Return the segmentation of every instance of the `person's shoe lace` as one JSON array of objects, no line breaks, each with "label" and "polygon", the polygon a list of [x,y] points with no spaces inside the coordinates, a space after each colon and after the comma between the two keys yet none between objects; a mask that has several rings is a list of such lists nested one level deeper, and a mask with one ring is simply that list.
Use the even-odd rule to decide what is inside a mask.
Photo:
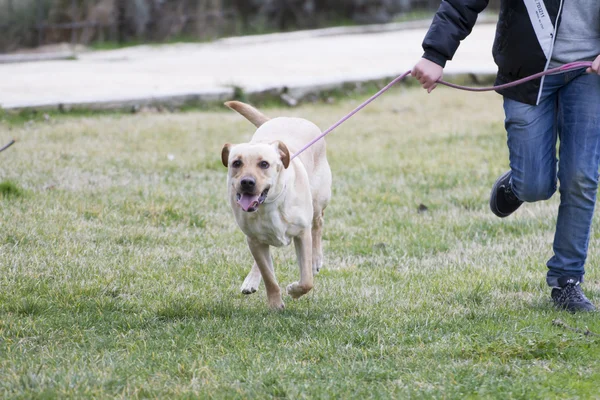
[{"label": "person's shoe lace", "polygon": [[589,301],[585,296],[579,284],[567,284],[561,291],[561,297],[563,298],[563,302],[572,303],[578,303],[585,302]]}]

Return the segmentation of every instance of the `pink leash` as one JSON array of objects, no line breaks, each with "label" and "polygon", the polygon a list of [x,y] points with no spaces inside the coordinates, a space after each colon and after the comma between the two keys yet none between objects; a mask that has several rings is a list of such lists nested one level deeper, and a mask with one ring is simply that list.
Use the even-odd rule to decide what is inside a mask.
[{"label": "pink leash", "polygon": [[[497,90],[513,87],[532,80],[540,78],[546,75],[578,69],[590,67],[593,62],[575,62],[541,72],[522,79],[505,84],[496,86],[476,88],[458,85],[439,80],[437,83],[453,88],[467,91],[478,92]],[[375,94],[361,104],[352,111],[326,130],[320,135],[311,141],[298,151],[290,158],[293,159],[298,156],[308,148],[331,132],[351,117],[388,90],[398,82],[402,80],[412,72],[409,70],[393,80]]]}]

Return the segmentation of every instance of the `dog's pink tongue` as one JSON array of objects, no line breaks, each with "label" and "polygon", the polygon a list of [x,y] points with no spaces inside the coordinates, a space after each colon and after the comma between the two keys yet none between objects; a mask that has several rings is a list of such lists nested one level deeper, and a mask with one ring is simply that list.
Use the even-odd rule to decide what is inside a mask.
[{"label": "dog's pink tongue", "polygon": [[242,207],[244,211],[248,211],[251,207],[258,206],[258,203],[259,195],[252,195],[244,193],[237,202]]}]

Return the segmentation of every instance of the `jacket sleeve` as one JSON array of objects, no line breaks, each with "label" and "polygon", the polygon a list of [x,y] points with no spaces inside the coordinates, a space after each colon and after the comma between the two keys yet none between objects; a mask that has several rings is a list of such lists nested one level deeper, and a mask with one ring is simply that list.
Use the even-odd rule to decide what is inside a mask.
[{"label": "jacket sleeve", "polygon": [[444,67],[447,61],[451,60],[461,41],[470,34],[479,14],[487,7],[489,0],[443,0],[426,35],[422,45],[424,50],[423,58],[430,60],[443,67]]}]

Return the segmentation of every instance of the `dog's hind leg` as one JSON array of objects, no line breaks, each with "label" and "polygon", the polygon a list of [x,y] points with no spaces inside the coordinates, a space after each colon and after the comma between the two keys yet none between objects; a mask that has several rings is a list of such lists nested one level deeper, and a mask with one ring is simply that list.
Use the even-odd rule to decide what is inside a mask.
[{"label": "dog's hind leg", "polygon": [[295,299],[300,297],[312,289],[313,285],[312,254],[312,239],[311,232],[307,229],[299,236],[294,238],[294,242],[300,271],[300,280],[287,286],[287,293]]},{"label": "dog's hind leg", "polygon": [[276,310],[282,310],[285,306],[282,300],[280,288],[275,276],[271,255],[270,254],[269,245],[264,244],[247,237],[249,247],[264,281],[267,294],[268,303],[270,308]]},{"label": "dog's hind leg", "polygon": [[315,213],[313,220],[312,227],[312,268],[313,274],[318,273],[322,267],[323,263],[322,238],[322,231],[324,219],[324,211],[322,210]]},{"label": "dog's hind leg", "polygon": [[241,292],[244,294],[251,294],[257,291],[260,284],[262,278],[260,270],[255,262],[251,270],[245,279],[241,287]]}]

